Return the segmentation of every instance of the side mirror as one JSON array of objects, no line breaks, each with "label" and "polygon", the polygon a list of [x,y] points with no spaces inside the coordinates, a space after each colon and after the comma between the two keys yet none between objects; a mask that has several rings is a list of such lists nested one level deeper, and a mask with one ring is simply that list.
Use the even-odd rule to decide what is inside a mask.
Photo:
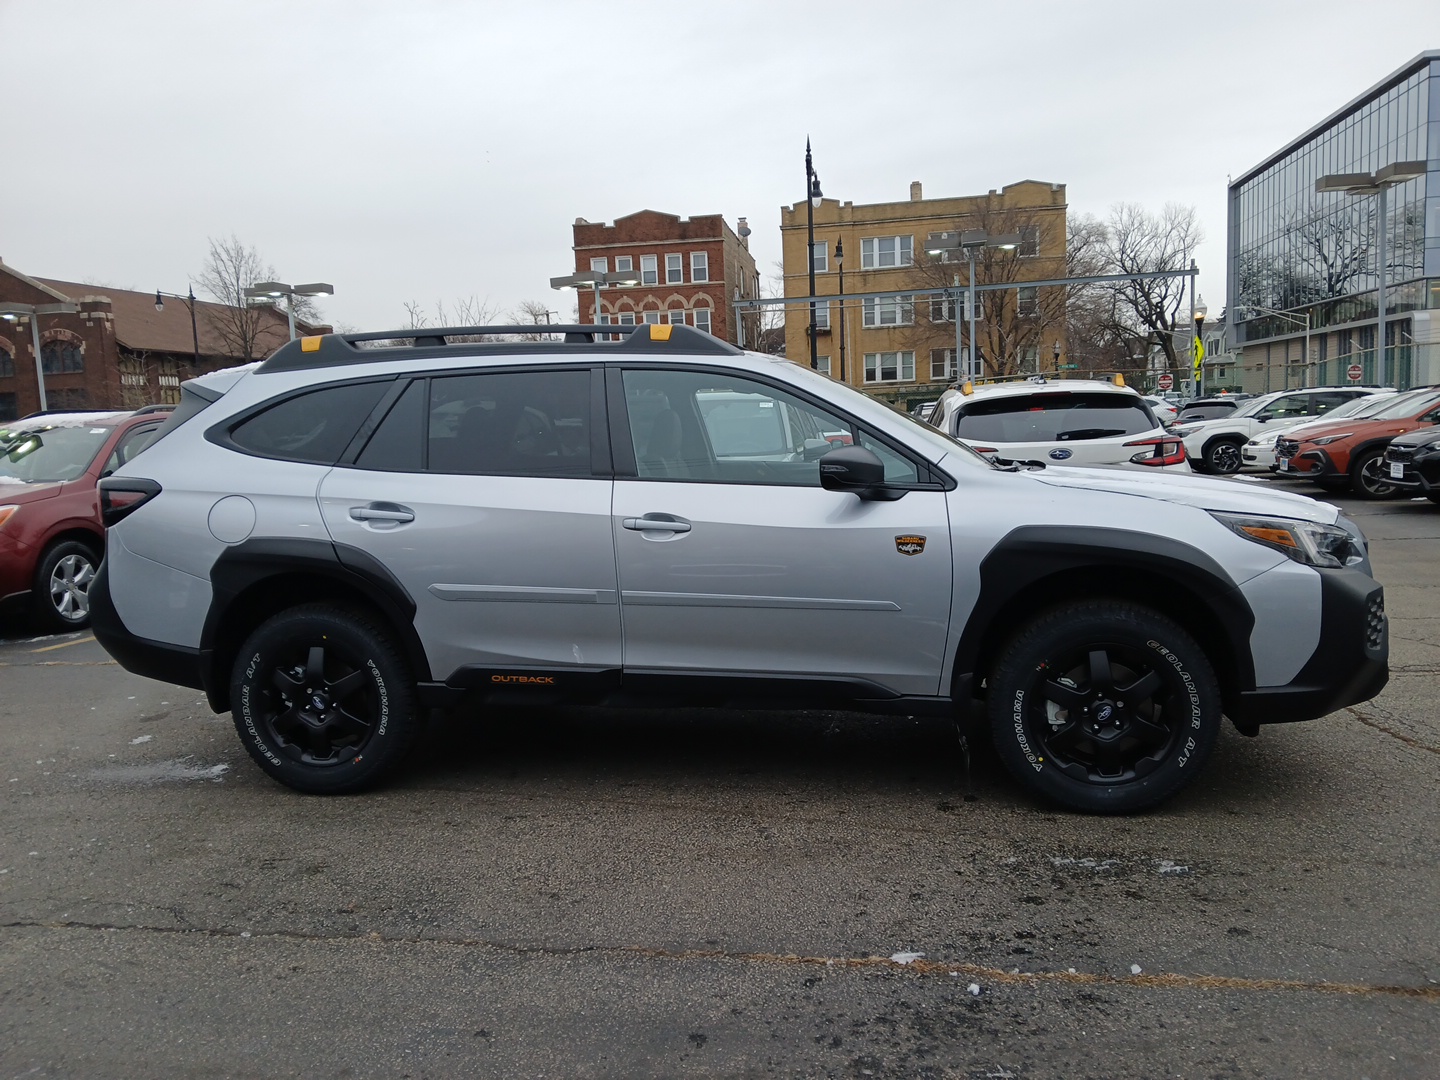
[{"label": "side mirror", "polygon": [[866,448],[850,445],[831,450],[819,458],[818,464],[822,489],[853,493],[863,500],[894,501],[904,494],[904,489],[890,489],[885,486],[884,464],[878,456]]}]

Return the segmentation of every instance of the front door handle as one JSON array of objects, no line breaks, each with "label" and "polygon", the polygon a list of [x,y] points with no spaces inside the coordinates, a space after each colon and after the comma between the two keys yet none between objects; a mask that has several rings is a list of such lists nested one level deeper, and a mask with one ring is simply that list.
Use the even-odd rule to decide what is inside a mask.
[{"label": "front door handle", "polygon": [[409,508],[393,503],[374,503],[364,506],[350,507],[349,516],[355,521],[380,521],[396,523],[406,523],[414,521],[415,515]]},{"label": "front door handle", "polygon": [[625,518],[622,522],[623,527],[630,530],[645,531],[659,531],[675,533],[685,533],[691,531],[691,523],[684,521],[648,516],[637,518]]}]

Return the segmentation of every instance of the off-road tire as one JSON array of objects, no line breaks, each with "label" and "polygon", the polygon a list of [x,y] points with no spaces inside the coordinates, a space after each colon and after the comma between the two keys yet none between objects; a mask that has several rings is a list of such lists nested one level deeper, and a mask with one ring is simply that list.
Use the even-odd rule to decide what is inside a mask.
[{"label": "off-road tire", "polygon": [[1220,690],[1210,662],[1196,641],[1174,621],[1152,610],[1124,601],[1096,600],[1065,605],[1039,615],[1011,639],[988,677],[988,706],[994,747],[1006,766],[1031,792],[1067,807],[1091,813],[1126,813],[1152,807],[1175,795],[1202,770],[1222,726]]},{"label": "off-road tire", "polygon": [[415,741],[420,726],[413,678],[397,647],[378,619],[366,611],[322,603],[302,605],[273,616],[254,631],[239,652],[232,671],[231,698],[235,726],[245,748],[258,765],[274,779],[298,791],[315,794],[344,794],[373,785],[399,765]]}]

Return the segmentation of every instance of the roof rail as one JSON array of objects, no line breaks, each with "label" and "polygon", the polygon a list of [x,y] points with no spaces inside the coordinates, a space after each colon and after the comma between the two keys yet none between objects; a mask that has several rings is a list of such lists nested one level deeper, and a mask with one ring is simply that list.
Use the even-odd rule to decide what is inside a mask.
[{"label": "roof rail", "polygon": [[[256,369],[257,373],[294,370],[345,364],[373,363],[385,359],[405,359],[452,355],[457,348],[463,348],[467,355],[503,355],[537,353],[562,354],[628,352],[705,355],[742,355],[740,348],[695,328],[670,324],[640,324],[632,327],[615,324],[589,325],[520,324],[513,325],[402,329],[356,334],[330,334],[302,337],[281,347]],[[549,336],[541,340],[492,340],[499,335],[522,335],[532,339],[536,334]],[[362,347],[364,342],[379,342],[383,345]],[[564,335],[561,341],[553,340],[553,335]]]},{"label": "roof rail", "polygon": [[176,407],[174,404],[164,403],[166,404],[154,404],[143,406],[133,411],[133,415],[138,415],[161,412],[173,411]]}]

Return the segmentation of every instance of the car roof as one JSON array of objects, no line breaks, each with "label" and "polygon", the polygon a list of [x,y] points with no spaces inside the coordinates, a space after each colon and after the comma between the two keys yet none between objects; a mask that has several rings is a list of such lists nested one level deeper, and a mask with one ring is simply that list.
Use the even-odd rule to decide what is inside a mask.
[{"label": "car roof", "polygon": [[41,413],[30,414],[15,421],[0,422],[0,428],[11,431],[40,431],[67,428],[113,426],[132,415],[132,411],[92,411],[82,412],[60,411],[49,411]]},{"label": "car roof", "polygon": [[1015,397],[1041,394],[1052,395],[1058,393],[1111,393],[1128,395],[1137,399],[1141,396],[1132,388],[1101,380],[1064,379],[1052,380],[1033,377],[1022,381],[976,385],[971,394],[965,394],[956,387],[947,392],[961,395],[968,400],[997,397]]}]

